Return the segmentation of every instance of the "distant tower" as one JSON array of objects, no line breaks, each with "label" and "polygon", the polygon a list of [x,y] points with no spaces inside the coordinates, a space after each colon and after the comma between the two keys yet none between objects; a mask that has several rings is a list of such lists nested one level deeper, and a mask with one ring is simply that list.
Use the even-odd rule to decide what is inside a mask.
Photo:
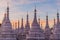
[{"label": "distant tower", "polygon": [[26,23],[25,27],[25,31],[28,35],[30,28],[29,20],[28,16],[28,12],[27,14]]},{"label": "distant tower", "polygon": [[20,27],[19,24],[19,19],[18,21],[18,34],[19,32]]},{"label": "distant tower", "polygon": [[22,17],[21,24],[21,32],[24,32],[23,20],[23,19]]},{"label": "distant tower", "polygon": [[45,32],[45,40],[49,40],[50,38],[50,30],[48,22],[48,14],[46,17],[46,21]]},{"label": "distant tower", "polygon": [[55,17],[54,19],[54,26],[55,24]]},{"label": "distant tower", "polygon": [[13,22],[13,26],[15,30],[16,29],[15,26],[15,22]]},{"label": "distant tower", "polygon": [[15,28],[17,28],[17,22],[15,22]]},{"label": "distant tower", "polygon": [[55,17],[54,20],[53,30],[54,30],[56,25],[55,21]]},{"label": "distant tower", "polygon": [[57,24],[59,24],[59,14],[57,10]]},{"label": "distant tower", "polygon": [[48,14],[46,17],[46,28],[50,27],[49,26],[48,21]]},{"label": "distant tower", "polygon": [[38,20],[39,26],[40,24],[40,17]]},{"label": "distant tower", "polygon": [[43,26],[41,22],[41,29],[44,34]]},{"label": "distant tower", "polygon": [[37,21],[36,11],[37,11],[35,6],[34,14],[34,18],[32,23],[31,28],[29,32],[29,35],[27,36],[27,40],[44,40],[44,35],[40,27],[38,22]]},{"label": "distant tower", "polygon": [[[56,26],[55,19],[54,17],[54,24],[52,30],[53,31],[56,31],[54,30]],[[52,33],[53,33],[54,32],[52,32]]]}]

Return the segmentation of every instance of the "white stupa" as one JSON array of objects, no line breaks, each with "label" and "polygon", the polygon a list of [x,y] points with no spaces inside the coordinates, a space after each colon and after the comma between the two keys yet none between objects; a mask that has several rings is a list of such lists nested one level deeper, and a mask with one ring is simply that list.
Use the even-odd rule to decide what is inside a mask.
[{"label": "white stupa", "polygon": [[50,40],[51,31],[49,27],[48,18],[48,14],[46,17],[46,24],[44,32],[45,34],[45,40]]},{"label": "white stupa", "polygon": [[44,34],[41,29],[40,26],[37,21],[36,13],[36,9],[35,7],[34,14],[34,19],[32,24],[31,27],[30,32],[29,30],[29,35],[27,36],[27,40],[44,40],[45,38],[44,39]]},{"label": "white stupa", "polygon": [[12,27],[9,17],[9,6],[7,6],[7,13],[5,13],[3,21],[2,20],[1,31],[0,40],[16,40],[16,35],[12,29]]},{"label": "white stupa", "polygon": [[26,23],[25,28],[25,33],[28,34],[29,34],[30,28],[29,20],[28,15],[27,13]]},{"label": "white stupa", "polygon": [[53,31],[53,36],[54,38],[52,39],[56,40],[60,40],[60,26],[59,17],[59,13],[57,11],[57,24],[55,24]]}]

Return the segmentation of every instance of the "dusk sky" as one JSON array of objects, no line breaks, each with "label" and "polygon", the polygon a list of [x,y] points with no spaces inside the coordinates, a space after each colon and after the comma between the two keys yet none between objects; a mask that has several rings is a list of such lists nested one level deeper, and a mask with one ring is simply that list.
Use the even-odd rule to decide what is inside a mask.
[{"label": "dusk sky", "polygon": [[30,20],[33,19],[34,12],[35,6],[36,4],[37,13],[37,17],[40,18],[42,19],[40,20],[45,20],[45,18],[48,12],[49,20],[54,20],[52,19],[56,18],[57,8],[59,13],[60,13],[60,0],[0,0],[0,20],[2,21],[4,14],[5,13],[6,13],[7,2],[9,2],[10,12],[10,19],[13,20],[19,20],[17,19],[21,20],[22,16],[26,21],[26,15],[28,10],[29,18]]}]

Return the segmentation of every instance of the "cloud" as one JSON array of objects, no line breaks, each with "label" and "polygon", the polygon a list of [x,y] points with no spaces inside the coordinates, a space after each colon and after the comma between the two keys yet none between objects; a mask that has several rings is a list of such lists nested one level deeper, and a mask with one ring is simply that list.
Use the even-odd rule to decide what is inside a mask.
[{"label": "cloud", "polygon": [[48,0],[11,0],[12,3],[17,4],[23,5],[24,4],[28,4],[35,3],[46,2]]},{"label": "cloud", "polygon": [[0,7],[2,7],[6,6],[6,1],[4,0],[0,0]]},{"label": "cloud", "polygon": [[56,5],[59,6],[60,6],[60,0],[56,0]]}]

